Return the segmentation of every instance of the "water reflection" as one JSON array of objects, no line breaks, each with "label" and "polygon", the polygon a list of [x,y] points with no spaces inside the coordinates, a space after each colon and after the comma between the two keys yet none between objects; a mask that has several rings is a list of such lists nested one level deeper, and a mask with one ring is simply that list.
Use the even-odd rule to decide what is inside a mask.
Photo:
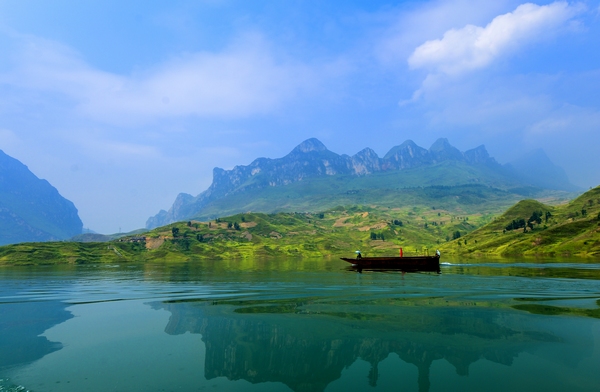
[{"label": "water reflection", "polygon": [[44,336],[40,336],[44,331],[73,317],[71,313],[66,310],[67,305],[58,301],[47,301],[45,302],[10,303],[0,303],[0,369],[30,363],[62,348],[62,344],[58,342],[51,342]]},{"label": "water reflection", "polygon": [[[404,361],[417,367],[419,391],[428,391],[430,387],[430,368],[433,361],[444,359],[453,366],[459,375],[468,375],[470,365],[482,359],[509,366],[520,353],[533,350],[541,344],[559,343],[563,340],[549,329],[540,328],[533,319],[520,312],[483,308],[428,306],[396,306],[392,303],[340,302],[331,303],[303,298],[298,300],[230,301],[210,302],[190,300],[154,303],[153,308],[169,310],[171,316],[165,331],[172,335],[190,333],[201,334],[206,347],[205,378],[226,377],[230,380],[246,380],[252,383],[282,382],[295,391],[322,391],[359,358],[372,364],[367,376],[370,385],[376,386],[379,378],[378,364],[394,352]],[[591,348],[579,347],[582,353],[590,354]],[[588,339],[591,332],[583,330]]]}]

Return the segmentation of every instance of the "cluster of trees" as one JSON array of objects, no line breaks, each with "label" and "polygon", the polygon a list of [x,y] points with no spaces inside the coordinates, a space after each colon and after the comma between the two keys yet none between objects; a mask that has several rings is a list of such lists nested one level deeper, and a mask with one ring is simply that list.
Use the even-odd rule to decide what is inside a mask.
[{"label": "cluster of trees", "polygon": [[509,231],[527,227],[526,226],[526,223],[524,219],[523,218],[519,218],[521,219],[514,220],[505,227],[505,231]]},{"label": "cluster of trees", "polygon": [[399,220],[395,219],[392,222],[393,225],[399,226],[403,226],[403,222]]},{"label": "cluster of trees", "polygon": [[549,218],[553,215],[548,211],[544,212],[540,211],[534,211],[527,221],[522,218],[514,220],[505,227],[504,232],[523,228],[525,232],[528,226],[532,231],[535,224],[541,224],[543,219],[545,220],[545,223],[547,223]]},{"label": "cluster of trees", "polygon": [[385,240],[384,235],[383,233],[377,233],[372,231],[370,234],[370,238],[371,240],[375,240],[379,239],[383,241]]},{"label": "cluster of trees", "polygon": [[228,229],[240,230],[240,226],[238,222],[227,222],[229,223],[227,225]]}]

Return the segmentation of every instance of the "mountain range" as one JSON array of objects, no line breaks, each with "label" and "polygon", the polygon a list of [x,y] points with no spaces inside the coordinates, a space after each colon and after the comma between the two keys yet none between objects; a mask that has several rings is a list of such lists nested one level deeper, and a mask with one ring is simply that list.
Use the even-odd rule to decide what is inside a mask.
[{"label": "mountain range", "polygon": [[0,149],[0,245],[22,242],[47,241],[68,239],[82,232],[83,224],[73,203],[65,198],[47,181],[37,177],[26,166],[16,159],[9,156]]},{"label": "mountain range", "polygon": [[[376,204],[383,199],[382,193],[374,190],[387,190],[385,198],[389,198],[390,191],[399,197],[403,193],[408,194],[411,189],[440,186],[453,187],[468,185],[493,188],[497,194],[506,193],[530,196],[543,189],[570,191],[578,190],[568,180],[563,170],[552,164],[541,149],[529,157],[510,165],[502,165],[491,157],[483,145],[464,152],[459,151],[444,138],[440,138],[428,149],[422,148],[410,140],[392,148],[382,159],[369,147],[352,156],[340,155],[330,151],[318,139],[312,138],[303,142],[282,158],[259,158],[246,166],[236,166],[230,170],[215,168],[213,172],[213,182],[207,190],[196,196],[180,192],[169,211],[162,210],[156,215],[148,219],[146,227],[150,229],[178,221],[196,218],[205,218],[248,211],[269,212],[305,210],[312,205],[316,208],[329,208],[336,205],[349,204],[356,202]],[[359,194],[363,197],[353,199],[347,195]],[[447,196],[456,197],[455,192],[449,192]],[[514,197],[506,202],[514,203]]]}]

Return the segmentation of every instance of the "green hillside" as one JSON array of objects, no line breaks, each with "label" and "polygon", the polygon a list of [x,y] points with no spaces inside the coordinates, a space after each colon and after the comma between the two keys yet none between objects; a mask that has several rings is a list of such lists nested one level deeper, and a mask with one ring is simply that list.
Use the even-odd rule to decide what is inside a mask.
[{"label": "green hillside", "polygon": [[600,256],[600,187],[596,187],[576,198],[568,203],[556,206],[551,206],[532,200],[522,200],[492,222],[468,234],[441,246],[445,253],[457,254],[494,255],[506,256],[511,255],[554,255]]},{"label": "green hillside", "polygon": [[496,211],[502,198],[493,200],[494,189],[478,186],[467,186],[455,195],[456,187],[439,186],[413,190],[413,204],[393,207],[370,206],[336,207],[320,213],[246,213],[208,220],[195,220],[180,222],[154,229],[142,234],[132,234],[103,243],[55,242],[13,244],[0,247],[0,265],[15,265],[110,262],[184,262],[196,260],[245,260],[278,257],[328,258],[337,263],[339,257],[353,255],[355,250],[361,250],[364,255],[396,255],[402,246],[405,255],[430,254],[438,247],[445,256],[481,255],[496,256],[525,255],[561,255],[600,256],[600,187],[591,190],[568,203],[552,206],[533,200],[521,200],[499,216]]},{"label": "green hillside", "polygon": [[52,242],[18,244],[0,247],[0,264],[22,265],[35,264],[146,261],[186,261],[206,259],[241,259],[275,257],[326,257],[334,259],[343,256],[352,256],[355,250],[361,250],[364,255],[382,255],[397,254],[401,246],[406,255],[434,252],[438,245],[450,239],[456,231],[466,233],[488,222],[494,217],[490,214],[477,214],[458,216],[448,211],[434,207],[377,208],[364,206],[347,208],[338,207],[321,213],[278,213],[274,214],[252,213],[240,214],[208,221],[197,221],[181,222],[155,229],[141,235],[132,235],[108,242],[100,243]]}]

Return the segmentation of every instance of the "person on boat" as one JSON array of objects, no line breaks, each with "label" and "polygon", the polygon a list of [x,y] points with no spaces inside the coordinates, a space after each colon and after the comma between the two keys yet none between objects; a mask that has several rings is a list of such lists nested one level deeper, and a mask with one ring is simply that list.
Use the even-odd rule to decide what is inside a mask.
[{"label": "person on boat", "polygon": [[354,252],[357,254],[356,258],[359,259],[363,258],[362,257],[361,252],[358,250]]},{"label": "person on boat", "polygon": [[439,250],[436,250],[436,256],[440,257],[441,255]]}]

